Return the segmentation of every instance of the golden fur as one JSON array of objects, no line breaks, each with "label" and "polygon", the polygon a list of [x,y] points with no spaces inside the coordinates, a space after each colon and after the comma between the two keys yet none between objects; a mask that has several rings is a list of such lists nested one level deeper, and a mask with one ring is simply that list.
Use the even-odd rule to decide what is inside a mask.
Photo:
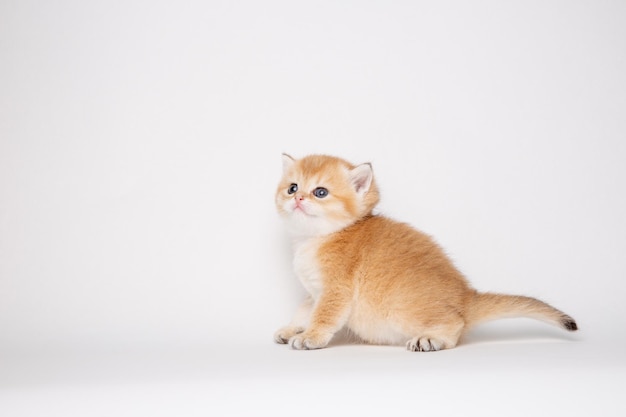
[{"label": "golden fur", "polygon": [[294,241],[294,270],[309,294],[290,324],[275,333],[275,342],[288,343],[295,349],[315,349],[325,347],[337,331],[346,326],[364,341],[379,344],[405,344],[410,351],[432,351],[455,347],[463,333],[472,326],[483,321],[506,317],[531,317],[551,323],[571,331],[578,327],[571,317],[543,302],[530,297],[480,293],[473,289],[440,248],[431,238],[408,225],[371,213],[380,199],[370,164],[356,166],[335,156],[313,155],[297,160],[283,154],[284,172],[276,193],[276,205],[279,213],[286,221]]}]

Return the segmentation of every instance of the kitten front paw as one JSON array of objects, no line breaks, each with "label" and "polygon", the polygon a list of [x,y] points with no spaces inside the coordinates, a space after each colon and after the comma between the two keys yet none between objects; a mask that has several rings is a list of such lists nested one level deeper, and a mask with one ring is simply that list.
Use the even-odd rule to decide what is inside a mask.
[{"label": "kitten front paw", "polygon": [[298,335],[292,337],[289,341],[290,346],[294,349],[299,350],[310,350],[323,348],[327,346],[333,334],[327,335],[305,332]]},{"label": "kitten front paw", "polygon": [[274,335],[274,339],[276,343],[283,344],[287,344],[292,337],[303,332],[304,328],[300,327],[290,326],[285,326],[277,331]]}]

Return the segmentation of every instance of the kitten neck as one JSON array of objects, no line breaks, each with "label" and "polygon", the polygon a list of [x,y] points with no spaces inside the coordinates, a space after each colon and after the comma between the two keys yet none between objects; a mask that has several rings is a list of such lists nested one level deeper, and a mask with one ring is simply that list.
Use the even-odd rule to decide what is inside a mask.
[{"label": "kitten neck", "polygon": [[328,222],[328,220],[319,218],[319,222],[310,220],[304,223],[291,221],[288,221],[288,230],[293,243],[306,241],[312,239],[324,237],[328,236],[345,229],[355,223],[357,220]]}]

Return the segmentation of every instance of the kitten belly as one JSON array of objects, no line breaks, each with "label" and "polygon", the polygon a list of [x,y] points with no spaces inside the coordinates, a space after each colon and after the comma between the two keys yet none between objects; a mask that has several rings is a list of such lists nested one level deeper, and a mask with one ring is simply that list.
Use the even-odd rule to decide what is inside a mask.
[{"label": "kitten belly", "polygon": [[372,344],[397,345],[406,343],[409,338],[404,334],[395,328],[395,326],[390,321],[385,319],[362,307],[355,307],[348,320],[347,327],[360,338],[365,341]]}]

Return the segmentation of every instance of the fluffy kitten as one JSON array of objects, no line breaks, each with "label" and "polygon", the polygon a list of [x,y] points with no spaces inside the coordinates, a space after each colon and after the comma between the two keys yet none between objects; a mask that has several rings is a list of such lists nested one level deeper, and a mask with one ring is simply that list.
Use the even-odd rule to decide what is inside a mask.
[{"label": "fluffy kitten", "polygon": [[314,155],[297,160],[283,154],[283,177],[278,187],[275,200],[278,211],[286,221],[294,243],[294,266],[296,274],[310,295],[301,306],[290,324],[275,333],[275,342],[283,344],[289,343],[294,349],[316,349],[325,347],[337,331],[346,326],[364,341],[376,344],[405,344],[409,351],[433,351],[455,347],[463,333],[472,326],[483,321],[507,317],[530,317],[548,322],[570,331],[577,330],[576,322],[569,316],[545,303],[534,298],[478,292],[472,288],[436,243],[431,238],[409,226],[371,213],[380,198],[370,164],[353,165],[337,157]]}]

